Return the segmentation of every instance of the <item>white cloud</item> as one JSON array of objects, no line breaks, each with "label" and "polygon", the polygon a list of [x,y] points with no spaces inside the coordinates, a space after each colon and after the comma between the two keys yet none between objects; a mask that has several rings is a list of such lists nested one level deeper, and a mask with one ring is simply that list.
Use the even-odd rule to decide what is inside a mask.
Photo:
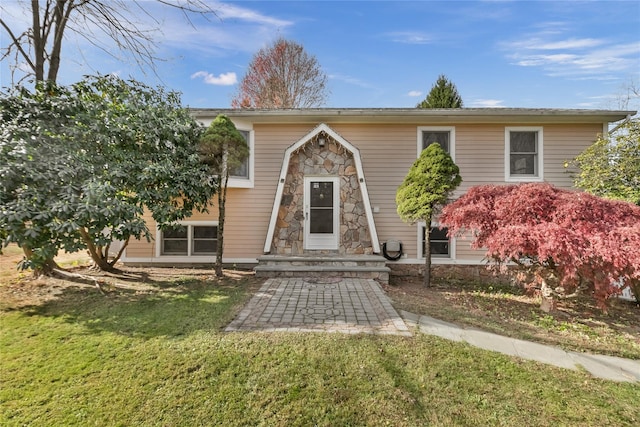
[{"label": "white cloud", "polygon": [[369,84],[363,81],[362,80],[351,76],[338,74],[330,74],[329,73],[328,78],[333,80],[342,81],[346,83],[365,88],[371,88],[373,87]]},{"label": "white cloud", "polygon": [[433,37],[425,33],[417,31],[400,31],[396,32],[389,32],[384,35],[395,42],[410,44],[425,44],[433,42]]},{"label": "white cloud", "polygon": [[243,52],[252,53],[263,47],[284,32],[289,27],[295,22],[266,15],[248,8],[215,1],[211,6],[217,15],[209,19],[193,18],[193,25],[188,25],[180,14],[172,13],[165,14],[162,24],[162,35],[156,39],[172,48],[188,50],[202,54],[216,56],[222,56],[231,53]]},{"label": "white cloud", "polygon": [[506,108],[503,104],[504,100],[490,99],[475,99],[477,100],[473,100],[468,107],[485,108]]},{"label": "white cloud", "polygon": [[224,86],[228,86],[233,85],[237,83],[237,77],[235,72],[221,73],[218,77],[213,74],[203,71],[199,71],[191,75],[191,79],[200,78],[207,84]]},{"label": "white cloud", "polygon": [[588,38],[579,39],[571,38],[565,40],[551,41],[545,40],[539,37],[536,37],[528,39],[509,43],[505,43],[507,47],[514,49],[543,50],[577,49],[593,47],[602,45],[606,42],[603,40]]},{"label": "white cloud", "polygon": [[226,19],[237,19],[242,21],[278,27],[285,27],[294,24],[290,21],[275,18],[261,14],[253,10],[238,6],[224,3],[215,3],[213,6],[217,16],[224,21]]},{"label": "white cloud", "polygon": [[598,49],[586,51],[569,53],[569,52],[547,54],[537,53],[527,53],[517,52],[510,55],[516,65],[527,67],[543,67],[550,76],[568,76],[596,78],[601,78],[614,72],[633,70],[639,64],[637,59],[640,54],[640,42],[621,45],[611,45]]},{"label": "white cloud", "polygon": [[579,79],[610,79],[614,73],[632,71],[639,66],[638,58],[640,54],[640,42],[624,43],[619,43],[603,38],[582,38],[566,36],[569,29],[558,23],[550,23],[546,26],[540,26],[540,31],[536,34],[527,36],[520,40],[502,43],[501,48],[508,52],[507,57],[516,65],[524,67],[538,67],[543,69],[547,75],[567,77]]},{"label": "white cloud", "polygon": [[422,95],[422,93],[421,91],[413,90],[407,93],[409,94],[406,94],[410,97],[418,97]]}]

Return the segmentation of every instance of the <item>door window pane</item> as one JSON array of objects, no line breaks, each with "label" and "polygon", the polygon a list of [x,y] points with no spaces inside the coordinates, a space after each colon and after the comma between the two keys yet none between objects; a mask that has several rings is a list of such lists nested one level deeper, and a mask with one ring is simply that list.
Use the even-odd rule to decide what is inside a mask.
[{"label": "door window pane", "polygon": [[333,207],[329,208],[312,208],[310,211],[310,233],[329,234],[333,233]]},{"label": "door window pane", "polygon": [[310,183],[311,187],[310,204],[312,208],[317,207],[333,207],[333,182],[314,182],[316,181]]}]

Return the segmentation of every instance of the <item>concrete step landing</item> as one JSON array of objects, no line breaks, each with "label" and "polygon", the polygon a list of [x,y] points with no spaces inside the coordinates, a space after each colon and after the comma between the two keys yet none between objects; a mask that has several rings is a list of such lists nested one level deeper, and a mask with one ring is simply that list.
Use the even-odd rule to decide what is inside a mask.
[{"label": "concrete step landing", "polygon": [[332,277],[374,279],[382,283],[388,283],[390,270],[386,265],[386,261],[384,257],[376,255],[349,255],[327,254],[307,254],[298,256],[275,255],[265,255],[258,258],[259,263],[254,269],[257,277]]}]

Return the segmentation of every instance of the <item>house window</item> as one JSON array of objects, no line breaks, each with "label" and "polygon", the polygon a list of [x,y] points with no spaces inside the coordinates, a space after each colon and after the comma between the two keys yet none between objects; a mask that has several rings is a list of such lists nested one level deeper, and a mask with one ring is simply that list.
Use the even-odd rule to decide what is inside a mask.
[{"label": "house window", "polygon": [[420,126],[418,129],[418,157],[422,151],[434,142],[439,144],[443,150],[450,154],[451,158],[455,160],[454,156],[455,152],[455,127],[436,127]]},{"label": "house window", "polygon": [[217,226],[192,226],[192,255],[208,255],[215,254],[217,250]]},{"label": "house window", "polygon": [[215,255],[217,248],[217,225],[205,225],[183,224],[160,231],[160,235],[161,249],[160,254],[164,256],[184,256]]},{"label": "house window", "polygon": [[[432,257],[447,258],[451,258],[451,242],[447,236],[448,228],[440,228],[436,226],[434,227],[430,227],[430,243],[431,255]],[[421,255],[424,259],[426,250],[426,226],[422,225],[421,230],[422,239],[421,240],[421,246],[422,250]]]},{"label": "house window", "polygon": [[[230,172],[230,178],[241,179],[246,179],[246,180],[250,179],[249,166],[250,161],[251,153],[245,160],[242,165],[239,166]],[[250,131],[244,130],[239,130],[239,133],[243,136],[249,147],[250,147],[249,143],[250,137]]]},{"label": "house window", "polygon": [[254,167],[255,161],[254,154],[254,130],[240,129],[242,125],[238,125],[238,131],[242,134],[246,141],[249,149],[249,155],[242,165],[230,171],[228,186],[232,188],[254,188]]},{"label": "house window", "polygon": [[507,181],[537,181],[542,180],[542,151],[543,145],[542,128],[506,128],[505,135],[505,177]]},{"label": "house window", "polygon": [[184,226],[179,226],[173,228],[167,229],[162,232],[162,255],[188,255],[188,229]]}]

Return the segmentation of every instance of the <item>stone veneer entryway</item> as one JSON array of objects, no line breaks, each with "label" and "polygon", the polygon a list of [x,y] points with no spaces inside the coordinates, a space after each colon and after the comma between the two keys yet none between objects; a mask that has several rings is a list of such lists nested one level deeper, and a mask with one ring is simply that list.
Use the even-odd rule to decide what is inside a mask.
[{"label": "stone veneer entryway", "polygon": [[[367,214],[363,200],[360,184],[363,177],[359,177],[352,152],[326,133],[322,132],[311,138],[290,155],[288,166],[271,246],[271,254],[280,255],[301,255],[306,253],[304,247],[304,176],[332,176],[340,178],[340,236],[337,254],[346,255],[369,255],[374,253],[367,218]],[[325,146],[320,146],[319,136],[323,137]]]},{"label": "stone veneer entryway", "polygon": [[[338,278],[373,279],[382,283],[388,283],[390,270],[384,257],[377,255],[380,250],[358,149],[325,124],[321,124],[285,151],[274,208],[265,245],[265,255],[258,258],[259,264],[255,267],[256,277],[271,277],[333,280]],[[339,184],[338,212],[339,218],[339,230],[337,250],[305,250],[305,179],[320,179],[329,177],[338,178]]]}]

